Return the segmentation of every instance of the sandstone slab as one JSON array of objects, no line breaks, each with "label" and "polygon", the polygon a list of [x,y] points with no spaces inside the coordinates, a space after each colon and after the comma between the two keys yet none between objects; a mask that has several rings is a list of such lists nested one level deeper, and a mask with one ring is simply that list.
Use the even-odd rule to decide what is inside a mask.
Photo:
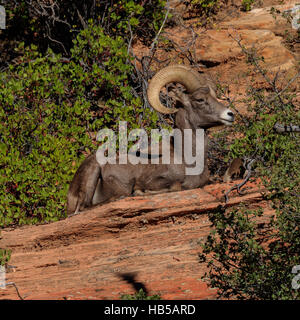
[{"label": "sandstone slab", "polygon": [[[1,233],[0,247],[12,248],[12,256],[6,282],[15,282],[23,299],[119,299],[121,294],[134,292],[134,288],[119,277],[120,273],[136,273],[136,280],[144,285],[150,294],[159,294],[165,299],[214,299],[216,293],[201,279],[207,267],[198,261],[198,254],[201,250],[201,244],[210,232],[210,222],[207,214],[223,204],[222,194],[239,180],[230,184],[210,185],[205,188],[157,195],[153,196],[127,198],[90,209],[78,215],[54,223],[5,229]],[[227,207],[241,202],[248,203],[256,203],[261,200],[260,185],[252,181],[247,187],[242,197],[233,192]],[[0,290],[0,299],[18,299],[15,288],[9,285],[5,290]]]}]

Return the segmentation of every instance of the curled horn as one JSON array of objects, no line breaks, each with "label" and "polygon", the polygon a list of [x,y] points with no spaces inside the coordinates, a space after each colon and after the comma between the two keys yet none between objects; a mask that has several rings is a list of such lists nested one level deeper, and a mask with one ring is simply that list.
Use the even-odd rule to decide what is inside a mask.
[{"label": "curled horn", "polygon": [[211,78],[198,73],[195,69],[192,69],[186,66],[182,65],[179,66],[191,72],[198,78],[199,82],[199,87],[202,86],[207,86],[209,89],[211,95],[216,99],[218,99],[216,93],[216,86],[213,82]]},{"label": "curled horn", "polygon": [[179,110],[175,108],[167,108],[160,102],[159,95],[162,88],[169,83],[176,82],[182,84],[190,94],[201,86],[199,79],[195,71],[185,66],[178,65],[174,66],[169,66],[163,69],[156,73],[150,81],[147,92],[148,100],[151,106],[160,113],[167,114],[175,113]]}]

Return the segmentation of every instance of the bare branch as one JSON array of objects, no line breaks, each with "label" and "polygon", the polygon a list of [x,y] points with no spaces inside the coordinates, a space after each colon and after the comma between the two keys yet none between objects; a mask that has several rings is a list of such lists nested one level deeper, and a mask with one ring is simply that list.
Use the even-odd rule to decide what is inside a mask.
[{"label": "bare branch", "polygon": [[167,0],[166,7],[167,5],[167,10],[163,21],[160,28],[153,41],[150,48],[150,52],[152,52],[158,40],[158,36],[159,37],[166,22],[169,14],[170,8],[169,4],[169,0]]},{"label": "bare branch", "polygon": [[280,133],[287,132],[300,132],[300,126],[296,125],[283,125],[277,122],[274,126],[273,128],[276,132]]},{"label": "bare branch", "polygon": [[13,282],[9,282],[5,284],[7,285],[5,286],[9,286],[10,285],[15,287],[17,294],[20,300],[24,300],[24,298],[20,295],[17,285]]}]

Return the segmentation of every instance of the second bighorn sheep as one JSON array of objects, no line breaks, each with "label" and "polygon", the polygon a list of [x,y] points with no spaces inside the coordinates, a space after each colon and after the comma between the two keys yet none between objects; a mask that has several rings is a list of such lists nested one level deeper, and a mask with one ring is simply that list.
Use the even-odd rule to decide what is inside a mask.
[{"label": "second bighorn sheep", "polygon": [[[205,133],[204,142],[204,169],[200,175],[185,175],[185,168],[189,166],[182,157],[182,164],[174,164],[174,158],[175,150],[173,144],[170,148],[170,164],[111,164],[99,165],[96,159],[96,152],[85,159],[77,171],[70,185],[67,197],[67,214],[77,213],[81,210],[88,207],[125,196],[144,193],[154,193],[197,188],[205,185],[209,180],[209,174],[207,162],[207,138]],[[154,109],[163,114],[176,113],[175,122],[175,127],[181,131],[185,129],[191,129],[194,138],[197,129],[201,128],[205,130],[218,125],[231,125],[234,120],[234,113],[217,100],[215,91],[207,78],[184,66],[176,65],[167,67],[156,73],[149,83],[147,95],[150,104]],[[174,96],[180,108],[167,108],[161,102],[159,96],[161,89],[169,83],[181,83],[188,93],[177,91]],[[195,139],[193,139],[192,148],[194,154],[195,144]],[[184,148],[184,142],[182,142],[182,151]]]}]

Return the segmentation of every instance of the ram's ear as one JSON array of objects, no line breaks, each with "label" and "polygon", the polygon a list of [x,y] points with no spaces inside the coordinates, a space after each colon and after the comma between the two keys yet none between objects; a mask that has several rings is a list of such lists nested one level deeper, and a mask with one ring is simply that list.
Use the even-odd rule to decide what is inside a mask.
[{"label": "ram's ear", "polygon": [[217,96],[215,89],[211,86],[209,85],[210,92],[211,96],[212,96],[216,99],[218,99]]},{"label": "ram's ear", "polygon": [[169,93],[169,96],[172,98],[182,106],[191,107],[191,99],[189,95],[182,92],[183,91],[178,90],[174,90]]}]

